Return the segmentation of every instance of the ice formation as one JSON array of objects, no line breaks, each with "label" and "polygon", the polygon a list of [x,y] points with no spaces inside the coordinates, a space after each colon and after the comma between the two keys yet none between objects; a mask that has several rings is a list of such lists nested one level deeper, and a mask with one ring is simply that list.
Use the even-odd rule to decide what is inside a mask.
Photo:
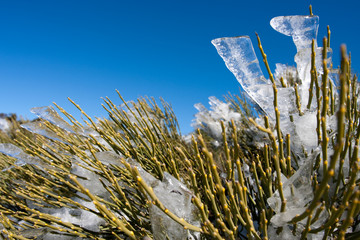
[{"label": "ice formation", "polygon": [[[280,126],[284,134],[290,134],[292,151],[298,159],[299,167],[298,171],[288,179],[284,176],[282,177],[284,194],[287,201],[285,213],[280,211],[281,202],[278,191],[267,201],[276,214],[271,219],[272,226],[279,227],[285,227],[281,236],[274,236],[269,239],[294,239],[293,235],[286,225],[295,215],[300,214],[305,210],[307,205],[313,198],[313,191],[311,183],[311,177],[314,160],[320,153],[318,149],[317,126],[317,107],[314,99],[310,108],[307,107],[309,99],[309,92],[311,81],[311,65],[312,43],[314,39],[315,65],[318,74],[323,74],[323,47],[318,47],[316,41],[319,23],[319,16],[283,16],[272,18],[270,24],[275,30],[292,38],[297,50],[295,57],[296,67],[289,66],[282,64],[276,64],[275,77],[274,81],[277,89],[277,100],[280,113]],[[273,102],[273,85],[270,81],[265,79],[261,70],[249,36],[215,38],[212,42],[228,68],[234,75],[244,90],[249,96],[267,115],[274,124],[275,122],[275,114]],[[331,62],[332,50],[327,48],[325,63],[329,71],[329,79],[335,90],[338,83],[338,75],[336,70],[332,69]],[[337,122],[333,116],[327,118],[328,131]],[[295,88],[296,86],[299,97],[300,107],[296,102]],[[317,224],[327,216],[323,215]],[[336,98],[337,91],[332,92]],[[279,81],[282,77],[283,82]],[[315,87],[313,91],[315,96]]]},{"label": "ice formation", "polygon": [[118,165],[124,166],[123,165],[120,160],[121,159],[121,155],[114,153],[116,152],[109,151],[105,151],[103,152],[99,152],[95,153],[97,159],[105,165],[111,165],[109,164]]},{"label": "ice formation", "polygon": [[311,48],[312,40],[317,38],[318,29],[319,21],[319,17],[314,15],[310,16],[294,15],[296,16],[281,16],[273,18],[270,22],[270,25],[277,31],[285,35],[292,37],[298,51],[303,50],[301,49]]},{"label": "ice formation", "polygon": [[68,123],[61,117],[59,115],[53,108],[46,106],[44,107],[35,107],[30,110],[31,112],[35,114],[40,118],[48,121],[60,128],[72,133],[74,133],[73,127]]},{"label": "ice formation", "polygon": [[271,82],[264,77],[262,72],[251,41],[250,36],[241,36],[235,37],[220,38],[212,40],[212,43],[216,48],[219,54],[223,59],[229,70],[233,73],[240,84],[247,94],[269,115],[274,116],[271,107],[267,103],[272,101],[273,97],[271,85]]},{"label": "ice formation", "polygon": [[225,103],[216,98],[212,96],[213,97],[209,97],[210,111],[206,109],[201,103],[195,104],[195,108],[199,111],[195,116],[196,117],[192,125],[195,128],[201,128],[205,131],[216,140],[212,143],[217,147],[222,140],[222,130],[221,126],[220,121],[223,121],[227,130],[229,122],[233,119],[235,123],[240,121],[241,115],[230,108],[230,103]]},{"label": "ice formation", "polygon": [[[200,220],[198,219],[196,207],[192,204],[191,199],[193,194],[184,184],[168,173],[164,171],[164,177],[162,181],[158,180],[148,173],[136,162],[132,160],[127,160],[131,165],[136,166],[141,176],[149,186],[151,186],[156,196],[168,210],[176,215],[177,217],[185,219],[190,224],[200,227]],[[198,233],[194,233],[187,230],[181,225],[174,221],[155,205],[151,205],[150,210],[150,216],[153,235],[154,239],[161,240],[170,239],[174,240],[191,239],[200,239]]]},{"label": "ice formation", "polygon": [[0,118],[0,130],[5,131],[3,132],[7,132],[10,128],[9,123],[6,119],[2,118]]},{"label": "ice formation", "polygon": [[62,142],[64,141],[60,138],[53,132],[48,129],[47,128],[42,122],[38,121],[32,121],[34,122],[30,122],[23,124],[21,124],[21,127],[33,133],[41,135],[50,139]]},{"label": "ice formation", "polygon": [[[270,23],[275,30],[281,33],[292,37],[297,49],[297,53],[295,57],[296,68],[287,66],[283,64],[276,64],[275,77],[275,82],[277,89],[277,97],[278,107],[280,114],[280,124],[283,134],[291,134],[292,148],[295,154],[301,159],[298,160],[302,165],[304,161],[304,150],[310,152],[317,147],[316,126],[317,128],[316,111],[316,104],[313,103],[311,108],[307,109],[311,79],[310,73],[311,67],[311,56],[312,40],[315,39],[315,49],[316,55],[315,64],[318,73],[322,73],[322,55],[323,47],[317,47],[316,40],[319,20],[318,16],[280,16],[272,19]],[[261,70],[250,39],[248,36],[213,39],[212,43],[216,48],[228,68],[235,76],[242,87],[252,100],[258,104],[270,118],[273,123],[275,120],[275,113],[273,103],[273,91],[271,82],[265,79]],[[301,109],[299,114],[294,88],[296,82],[300,99]],[[327,65],[331,70],[331,58],[332,50],[327,48]],[[330,75],[330,85],[337,81],[335,74]],[[285,87],[280,82],[282,76],[286,85]]]},{"label": "ice formation", "polygon": [[[0,152],[6,155],[16,158],[15,165],[20,166],[22,166],[26,164],[35,165],[36,165],[41,168],[51,168],[51,166],[45,163],[39,159],[23,152],[23,150],[16,146],[10,143],[4,143],[0,144]],[[5,169],[1,171],[5,171],[11,168],[12,167]]]}]

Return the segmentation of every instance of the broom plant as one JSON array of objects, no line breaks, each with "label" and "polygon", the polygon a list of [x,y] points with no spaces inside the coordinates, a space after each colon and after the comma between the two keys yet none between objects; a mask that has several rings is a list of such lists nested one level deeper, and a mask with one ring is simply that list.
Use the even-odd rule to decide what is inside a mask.
[{"label": "broom plant", "polygon": [[[40,118],[34,121],[22,122],[20,127],[16,121],[11,135],[1,132],[0,157],[0,239],[222,239],[360,239],[359,220],[359,146],[360,128],[358,104],[358,78],[352,74],[350,60],[344,46],[341,47],[341,69],[332,69],[327,62],[330,37],[330,32],[323,42],[320,71],[316,60],[317,46],[313,40],[310,51],[310,82],[306,104],[301,93],[301,74],[289,67],[287,76],[272,73],[259,37],[258,43],[270,80],[273,101],[269,103],[273,112],[269,113],[256,98],[251,99],[253,108],[242,97],[229,95],[223,102],[212,97],[212,110],[196,105],[199,110],[194,123],[197,130],[186,136],[181,135],[176,116],[170,105],[163,100],[158,104],[154,99],[142,98],[134,102],[126,102],[118,92],[120,104],[105,97],[103,106],[109,117],[94,119],[87,115],[78,104],[69,99],[82,114],[84,121],[80,122],[54,102],[54,107],[43,107],[31,109]],[[312,148],[299,144],[293,130],[284,127],[284,122],[292,124],[308,114],[315,116],[316,146]],[[296,108],[291,112],[280,112],[283,102],[278,102],[278,96],[284,89],[292,93],[290,101]],[[337,86],[329,77],[337,74],[339,82]],[[259,112],[252,111],[255,105]]]}]

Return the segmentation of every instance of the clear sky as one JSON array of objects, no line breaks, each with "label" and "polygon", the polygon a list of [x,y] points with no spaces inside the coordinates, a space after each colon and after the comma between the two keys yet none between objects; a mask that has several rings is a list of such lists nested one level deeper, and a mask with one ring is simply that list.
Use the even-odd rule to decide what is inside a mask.
[{"label": "clear sky", "polygon": [[[293,58],[296,51],[291,39],[273,30],[268,23],[272,17],[284,15],[307,15],[309,3],[313,5],[313,13],[320,16],[319,43],[326,32],[326,26],[330,25],[332,34],[331,45],[334,51],[334,66],[339,64],[339,45],[345,42],[352,54],[353,69],[358,72],[360,68],[360,27],[359,14],[360,5],[357,0],[297,1],[283,0],[279,1],[205,0],[181,0],[141,1],[109,0],[105,1],[83,0],[6,1],[0,0],[0,113],[16,113],[27,118],[34,118],[29,111],[31,107],[48,105],[55,102],[78,117],[77,110],[68,102],[67,97],[73,98],[90,116],[106,116],[101,106],[101,97],[109,97],[116,103],[121,104],[114,89],[118,89],[126,100],[134,100],[141,96],[162,97],[172,105],[178,117],[183,133],[191,131],[190,125],[196,111],[193,105],[200,102],[206,105],[210,96],[221,97],[229,92],[237,94],[239,90],[239,85],[232,73],[227,70],[224,63],[210,42],[213,38],[246,35],[250,36],[256,49],[255,32],[259,33],[273,72],[277,63],[287,63],[294,66]],[[259,60],[261,54],[256,50]]]}]

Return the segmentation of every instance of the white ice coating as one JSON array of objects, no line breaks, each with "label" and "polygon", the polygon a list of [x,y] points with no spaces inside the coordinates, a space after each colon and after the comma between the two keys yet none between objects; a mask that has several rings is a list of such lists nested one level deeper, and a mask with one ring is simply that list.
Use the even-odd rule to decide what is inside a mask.
[{"label": "white ice coating", "polygon": [[210,111],[206,109],[201,103],[195,104],[195,108],[199,111],[195,116],[195,118],[192,124],[192,127],[197,128],[201,128],[214,138],[216,142],[212,142],[215,146],[219,145],[219,142],[222,141],[222,130],[221,126],[220,121],[223,121],[227,132],[229,123],[232,119],[236,123],[241,120],[241,114],[237,112],[230,108],[230,104],[221,101],[215,97],[211,96],[213,97],[209,97]]}]

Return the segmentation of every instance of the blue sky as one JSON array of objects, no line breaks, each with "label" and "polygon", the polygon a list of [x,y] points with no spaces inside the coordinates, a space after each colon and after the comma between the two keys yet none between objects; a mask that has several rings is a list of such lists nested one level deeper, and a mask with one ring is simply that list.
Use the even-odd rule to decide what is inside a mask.
[{"label": "blue sky", "polygon": [[[47,1],[8,1],[0,0],[0,80],[1,84],[0,105],[0,113],[16,113],[27,118],[35,117],[29,112],[30,107],[50,105],[54,101],[76,116],[80,116],[75,108],[68,102],[67,97],[73,98],[90,116],[106,116],[101,106],[101,97],[109,97],[116,103],[120,103],[114,89],[118,89],[126,100],[134,100],[141,96],[163,97],[167,101],[171,103],[178,117],[183,133],[191,131],[190,125],[196,111],[193,105],[199,102],[206,104],[210,95],[220,98],[229,92],[237,94],[240,88],[234,76],[226,69],[225,65],[210,42],[213,38],[246,35],[250,36],[256,48],[255,32],[259,33],[271,67],[275,71],[275,63],[287,63],[294,66],[293,58],[296,51],[291,39],[273,30],[268,23],[272,17],[284,15],[307,15],[309,3],[313,4],[313,13],[320,16],[319,43],[326,32],[326,26],[329,24],[332,32],[331,45],[334,51],[334,66],[339,64],[339,45],[345,42],[352,55],[353,70],[360,71],[360,45],[359,2],[354,0],[302,1],[235,1],[231,0],[205,1],[188,0],[138,1],[95,1],[91,0],[83,1]],[[256,50],[259,60],[261,54]]]}]

